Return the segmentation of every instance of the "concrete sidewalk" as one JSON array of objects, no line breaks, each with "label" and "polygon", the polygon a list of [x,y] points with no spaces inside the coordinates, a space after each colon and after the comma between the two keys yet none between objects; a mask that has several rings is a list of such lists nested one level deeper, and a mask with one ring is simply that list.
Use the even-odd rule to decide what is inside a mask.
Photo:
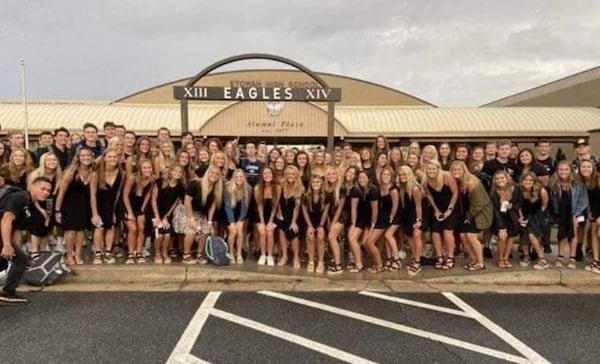
[{"label": "concrete sidewalk", "polygon": [[408,276],[404,267],[401,271],[372,274],[367,272],[355,273],[346,272],[336,275],[309,273],[305,269],[293,270],[291,266],[281,267],[258,266],[255,261],[250,260],[243,264],[219,267],[212,265],[186,265],[179,263],[168,265],[155,265],[151,263],[131,265],[118,264],[112,265],[89,265],[73,266],[74,273],[67,276],[59,283],[46,289],[50,291],[180,291],[233,290],[254,291],[264,289],[286,291],[310,291],[317,290],[328,291],[351,290],[404,291],[436,291],[449,289],[455,291],[488,291],[503,292],[507,290],[529,292],[559,291],[585,293],[600,293],[600,274],[584,271],[584,263],[578,263],[577,269],[557,268],[551,267],[540,272],[531,267],[520,267],[517,261],[513,261],[514,268],[508,269],[499,268],[490,260],[486,261],[486,269],[478,272],[469,272],[462,268],[466,261],[458,258],[456,267],[449,271],[436,270],[433,266],[423,266],[423,271],[415,277]]}]

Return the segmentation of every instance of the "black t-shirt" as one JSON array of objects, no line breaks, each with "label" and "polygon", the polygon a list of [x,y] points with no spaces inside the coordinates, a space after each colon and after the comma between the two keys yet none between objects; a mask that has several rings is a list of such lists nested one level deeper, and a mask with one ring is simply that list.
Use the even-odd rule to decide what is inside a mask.
[{"label": "black t-shirt", "polygon": [[[546,167],[539,163],[535,162],[533,162],[530,167],[529,170],[535,174],[538,178],[544,176],[548,176],[549,174],[546,168]],[[520,166],[518,166],[517,170],[514,175],[513,178],[514,181],[517,182],[519,181],[523,173],[523,172]]]},{"label": "black t-shirt", "polygon": [[157,181],[157,185],[159,190],[157,198],[157,203],[160,217],[163,217],[171,208],[177,199],[183,199],[185,194],[186,194],[186,190],[182,183],[180,182],[176,185],[172,187],[167,184],[167,186],[163,188],[162,186],[163,182],[161,178]]},{"label": "black t-shirt", "polygon": [[494,159],[485,162],[481,172],[482,173],[492,178],[497,171],[502,170],[506,171],[514,180],[515,173],[517,168],[515,161],[509,159],[505,164],[497,160],[499,159]]},{"label": "black t-shirt", "polygon": [[246,158],[241,160],[240,164],[240,168],[244,170],[248,183],[252,186],[254,186],[258,180],[259,175],[263,165],[261,162],[257,161],[253,162]]},{"label": "black t-shirt", "polygon": [[189,182],[185,192],[186,195],[192,197],[192,210],[198,212],[202,215],[208,216],[208,211],[210,207],[214,201],[214,193],[210,192],[206,199],[205,205],[202,205],[202,194],[205,192],[201,190],[201,182],[198,180],[193,180]]},{"label": "black t-shirt", "polygon": [[553,158],[549,157],[548,158],[541,160],[536,158],[536,161],[546,169],[547,175],[552,175],[555,171],[555,162]]},{"label": "black t-shirt", "polygon": [[198,178],[202,178],[206,172],[209,166],[208,163],[201,163],[198,167],[194,172],[195,174]]},{"label": "black t-shirt", "polygon": [[[13,222],[13,229],[22,229],[26,226],[27,220],[30,216],[29,200],[27,192],[23,190],[15,190],[7,193],[0,200],[0,220],[1,220],[5,212],[11,212],[15,215],[15,219]],[[1,235],[0,240],[1,242]]]}]

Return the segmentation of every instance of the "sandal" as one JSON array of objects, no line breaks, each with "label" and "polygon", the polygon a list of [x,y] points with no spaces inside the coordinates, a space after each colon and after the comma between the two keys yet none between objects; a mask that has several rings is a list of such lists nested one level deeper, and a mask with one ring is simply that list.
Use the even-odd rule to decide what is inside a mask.
[{"label": "sandal", "polygon": [[468,268],[465,268],[469,271],[478,271],[486,269],[484,264],[476,263],[472,263],[468,265]]},{"label": "sandal", "polygon": [[141,264],[142,263],[146,263],[146,259],[145,258],[142,254],[143,253],[137,253],[135,256],[135,258],[136,262]]},{"label": "sandal", "polygon": [[387,268],[388,270],[393,271],[397,271],[401,269],[402,269],[402,260],[401,258],[393,259],[395,258],[390,258],[391,265],[388,267]]},{"label": "sandal", "polygon": [[134,264],[135,262],[134,255],[133,253],[129,253],[127,256],[126,261],[125,259],[125,264]]},{"label": "sandal", "polygon": [[364,269],[364,267],[359,267],[355,265],[354,265],[349,268],[348,267],[348,272],[353,273],[359,273],[363,271]]},{"label": "sandal", "polygon": [[556,267],[560,268],[564,266],[564,257],[561,255],[560,254],[557,258],[557,260],[555,262],[555,267]]},{"label": "sandal", "polygon": [[509,260],[504,260],[504,267],[507,268],[513,268],[513,266]]},{"label": "sandal", "polygon": [[103,259],[102,252],[99,251],[95,253],[95,256],[93,262],[94,265],[99,265],[103,264]]},{"label": "sandal", "polygon": [[455,260],[454,257],[447,257],[446,260],[445,264],[442,267],[443,270],[449,270],[453,269],[455,264]]},{"label": "sandal", "polygon": [[343,268],[341,264],[337,264],[333,263],[335,264],[330,265],[327,271],[327,274],[338,274],[343,273]]},{"label": "sandal", "polygon": [[523,256],[520,260],[520,266],[525,267],[529,266],[530,262],[530,260],[529,256]]},{"label": "sandal", "polygon": [[196,258],[195,260],[192,255],[193,254],[184,254],[182,258],[182,263],[189,265],[196,264],[197,264]]},{"label": "sandal", "polygon": [[533,268],[537,270],[542,270],[548,268],[550,265],[546,259],[544,258],[540,258],[542,259],[538,259],[538,261],[534,264]]},{"label": "sandal", "polygon": [[392,266],[394,261],[394,259],[390,257],[391,258],[387,258],[385,264],[385,268],[389,270],[392,270]]},{"label": "sandal", "polygon": [[33,261],[37,259],[38,257],[39,259],[40,253],[38,252],[30,252],[30,260]]},{"label": "sandal", "polygon": [[85,262],[81,257],[77,257],[76,255],[75,260],[75,264],[78,265],[84,265],[85,263]]},{"label": "sandal", "polygon": [[207,258],[205,257],[204,253],[198,253],[197,258],[198,265],[199,264],[207,264],[208,262]]},{"label": "sandal", "polygon": [[177,258],[178,256],[177,250],[172,248],[168,250],[168,256],[171,258]]},{"label": "sandal", "polygon": [[497,261],[497,266],[500,268],[506,268],[505,261],[501,259]]},{"label": "sandal", "polygon": [[444,258],[441,256],[439,256],[435,259],[437,259],[435,263],[435,269],[442,269],[444,265]]},{"label": "sandal", "polygon": [[421,272],[422,270],[421,264],[420,261],[412,261],[409,266],[408,265],[407,271],[410,276],[414,276]]},{"label": "sandal", "polygon": [[385,271],[385,267],[383,266],[374,266],[372,267],[367,269],[368,272],[372,274],[377,274]]},{"label": "sandal", "polygon": [[116,262],[115,257],[111,254],[113,253],[105,253],[104,258],[105,262],[108,264],[114,264]]}]

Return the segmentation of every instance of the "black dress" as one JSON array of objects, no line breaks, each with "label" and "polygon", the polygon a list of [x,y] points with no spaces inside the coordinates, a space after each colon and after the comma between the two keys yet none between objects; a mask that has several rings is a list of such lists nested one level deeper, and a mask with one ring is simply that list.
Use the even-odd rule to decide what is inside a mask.
[{"label": "black dress", "polygon": [[137,187],[136,183],[134,183],[131,189],[129,196],[130,203],[133,214],[137,217],[142,216],[146,213],[143,209],[148,208],[149,204],[148,202],[145,207],[143,205],[147,195],[149,194],[153,186],[153,183],[149,182],[142,189],[141,193],[138,194]]},{"label": "black dress", "polygon": [[91,228],[90,186],[89,181],[85,183],[84,182],[76,171],[74,177],[66,190],[62,206],[62,221],[64,230],[81,231]]},{"label": "black dress", "polygon": [[[292,223],[294,210],[295,210],[297,201],[296,197],[292,195],[286,198],[286,197],[282,195],[279,201],[280,201],[279,205],[281,213],[281,219],[277,221],[278,228],[282,230],[286,236],[286,240],[290,241],[298,237],[298,233],[290,229]],[[302,222],[301,212],[298,213],[297,220],[298,226],[301,220]],[[265,210],[264,218],[266,223],[270,215],[271,214],[267,215]]]},{"label": "black dress", "polygon": [[523,198],[522,205],[522,212],[524,219],[528,221],[527,226],[521,229],[523,233],[532,234],[539,238],[543,237],[546,229],[546,220],[544,212],[542,212],[542,202],[539,196],[538,199],[534,202],[526,198]]},{"label": "black dress", "polygon": [[363,191],[358,187],[356,186],[351,189],[350,194],[351,198],[358,198],[358,204],[356,213],[357,217],[355,227],[362,229],[364,229],[371,226],[372,213],[371,202],[379,200],[379,189],[373,186],[370,186],[367,191]]},{"label": "black dress", "polygon": [[600,186],[596,186],[596,188],[592,189],[587,188],[589,203],[589,208],[591,216],[593,221],[597,220],[600,216]]},{"label": "black dress", "polygon": [[[436,213],[432,207],[431,211],[430,226],[431,232],[440,233],[444,230],[454,230],[459,227],[460,219],[458,209],[453,209],[448,217],[441,221],[434,215]],[[442,213],[448,209],[452,196],[452,190],[445,184],[439,192],[429,185],[427,185],[428,190],[439,211]]]},{"label": "black dress", "polygon": [[566,191],[562,189],[559,199],[559,206],[557,219],[558,229],[557,237],[558,241],[565,239],[572,239],[575,235],[575,230],[573,224],[571,210],[571,191],[570,189]]},{"label": "black dress", "polygon": [[380,193],[378,203],[378,217],[375,226],[376,229],[385,229],[393,224],[398,225],[399,221],[399,217],[397,213],[396,213],[392,222],[390,222],[390,219],[393,206],[393,203],[391,195],[392,190],[396,189],[397,191],[397,186],[392,186],[389,190],[387,194],[381,196],[381,190]]},{"label": "black dress", "polygon": [[106,180],[104,188],[98,188],[97,193],[97,203],[98,213],[102,221],[104,228],[110,228],[118,224],[116,211],[117,203],[117,199],[120,195],[119,190],[122,186],[122,181],[124,177],[122,172],[118,171],[114,181],[111,186]]}]

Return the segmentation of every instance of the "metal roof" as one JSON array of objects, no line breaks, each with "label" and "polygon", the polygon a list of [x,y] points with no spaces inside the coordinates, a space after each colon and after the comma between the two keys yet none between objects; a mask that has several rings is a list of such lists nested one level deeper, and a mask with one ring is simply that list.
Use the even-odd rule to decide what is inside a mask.
[{"label": "metal roof", "polygon": [[[520,137],[539,136],[578,136],[587,135],[588,131],[600,127],[600,109],[588,107],[572,108],[537,107],[483,108],[442,108],[387,106],[348,107],[336,107],[335,117],[347,131],[347,136],[367,136],[381,134],[404,137],[481,137],[510,136]],[[142,134],[153,134],[159,127],[166,126],[176,135],[180,130],[180,110],[178,105],[119,104],[87,103],[83,102],[33,102],[28,105],[29,129],[33,134],[63,126],[72,131],[81,130],[83,122],[92,122],[101,128],[102,124],[109,120]],[[24,117],[23,106],[18,102],[0,102],[0,123],[3,132],[10,130],[22,130],[24,126]],[[189,105],[190,130],[197,130],[228,105]]]}]

